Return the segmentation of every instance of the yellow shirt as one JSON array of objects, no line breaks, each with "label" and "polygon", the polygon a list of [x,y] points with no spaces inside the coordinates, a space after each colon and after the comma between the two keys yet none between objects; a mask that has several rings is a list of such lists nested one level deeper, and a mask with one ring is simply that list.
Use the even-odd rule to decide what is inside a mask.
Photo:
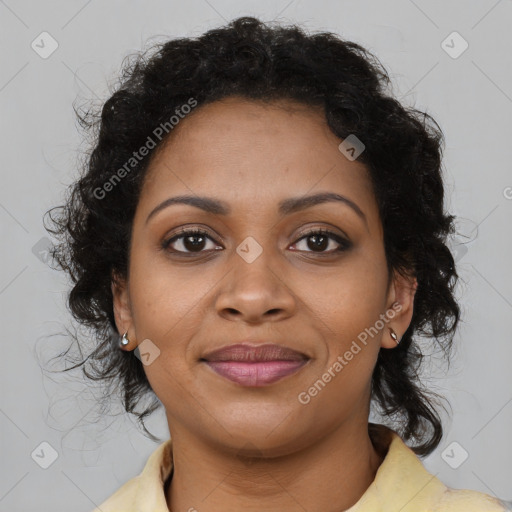
[{"label": "yellow shirt", "polygon": [[[384,459],[376,473],[375,479],[358,501],[358,502],[344,512],[504,512],[511,509],[505,508],[505,503],[484,493],[470,490],[461,490],[448,488],[437,478],[425,469],[417,455],[408,447],[397,433],[387,427],[370,423],[370,433],[373,442],[383,449]],[[171,438],[164,442],[150,455],[142,472],[137,476],[131,479],[92,512],[168,512],[164,489],[164,484],[172,471],[172,451]]]}]

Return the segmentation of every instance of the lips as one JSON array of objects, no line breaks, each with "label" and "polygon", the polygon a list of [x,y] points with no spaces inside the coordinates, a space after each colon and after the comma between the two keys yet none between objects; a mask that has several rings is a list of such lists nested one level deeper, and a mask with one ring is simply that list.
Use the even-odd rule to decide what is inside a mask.
[{"label": "lips", "polygon": [[300,370],[310,360],[305,354],[281,345],[269,344],[255,346],[241,343],[221,348],[205,355],[201,360],[216,373],[235,383],[245,386],[259,387],[271,384]]},{"label": "lips", "polygon": [[250,362],[273,361],[303,361],[308,357],[302,353],[281,345],[271,344],[267,344],[255,346],[247,344],[240,343],[221,348],[209,353],[202,358],[208,361],[231,361]]}]

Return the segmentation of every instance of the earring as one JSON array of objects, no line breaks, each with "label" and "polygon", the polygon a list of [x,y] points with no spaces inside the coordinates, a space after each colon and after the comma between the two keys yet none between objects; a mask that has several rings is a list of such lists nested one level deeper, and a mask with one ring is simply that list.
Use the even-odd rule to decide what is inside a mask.
[{"label": "earring", "polygon": [[127,346],[130,342],[130,341],[127,336],[127,332],[125,332],[122,336],[120,343],[120,347],[122,348]]},{"label": "earring", "polygon": [[394,339],[398,346],[401,340],[398,339],[397,335],[391,327],[388,327],[389,331],[390,329],[390,334],[393,339]]}]

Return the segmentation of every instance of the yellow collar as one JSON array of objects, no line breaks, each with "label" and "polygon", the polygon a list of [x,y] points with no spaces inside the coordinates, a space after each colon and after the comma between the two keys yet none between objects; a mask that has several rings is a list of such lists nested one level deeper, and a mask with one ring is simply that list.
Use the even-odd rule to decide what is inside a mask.
[{"label": "yellow collar", "polygon": [[[344,512],[426,512],[436,511],[485,512],[505,512],[506,510],[497,499],[477,491],[449,489],[436,476],[431,474],[425,469],[417,455],[408,447],[396,432],[383,425],[369,423],[369,431],[376,448],[381,450],[384,458],[376,473],[375,479],[358,501],[358,502]],[[172,447],[171,438],[164,442],[150,455],[142,472],[136,477],[131,479],[93,512],[168,512],[164,490],[164,485],[172,470]]]}]

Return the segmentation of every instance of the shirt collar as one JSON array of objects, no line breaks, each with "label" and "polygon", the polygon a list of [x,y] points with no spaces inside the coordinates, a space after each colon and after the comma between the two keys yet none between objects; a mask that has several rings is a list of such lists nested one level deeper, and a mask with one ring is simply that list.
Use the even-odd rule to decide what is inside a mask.
[{"label": "shirt collar", "polygon": [[374,480],[357,502],[344,512],[394,512],[398,510],[402,512],[417,511],[430,504],[436,503],[447,488],[438,478],[427,471],[418,457],[412,449],[406,445],[398,433],[383,425],[369,423],[369,431],[371,439],[378,450],[385,454],[385,458],[377,470]]},{"label": "shirt collar", "polygon": [[[395,512],[399,510],[407,512],[422,504],[426,504],[438,497],[446,490],[446,486],[439,480],[425,469],[416,454],[408,447],[397,433],[384,425],[369,423],[369,434],[376,448],[384,458],[376,473],[374,480],[356,503],[345,512]],[[173,468],[171,438],[164,442],[150,455],[142,472],[137,478],[137,486],[134,499],[135,509],[139,512],[168,512],[164,489],[164,485]]]}]

